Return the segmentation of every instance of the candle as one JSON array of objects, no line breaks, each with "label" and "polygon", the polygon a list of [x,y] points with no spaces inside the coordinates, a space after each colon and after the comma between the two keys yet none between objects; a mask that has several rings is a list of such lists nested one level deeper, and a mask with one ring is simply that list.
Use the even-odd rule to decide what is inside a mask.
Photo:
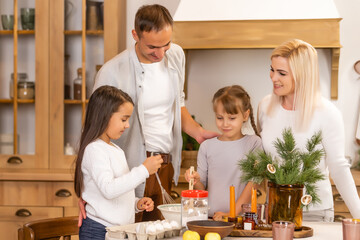
[{"label": "candle", "polygon": [[236,214],[235,203],[235,188],[234,186],[230,186],[230,216],[231,218],[235,218]]},{"label": "candle", "polygon": [[252,188],[251,195],[251,212],[256,213],[257,213],[257,193],[256,189]]}]

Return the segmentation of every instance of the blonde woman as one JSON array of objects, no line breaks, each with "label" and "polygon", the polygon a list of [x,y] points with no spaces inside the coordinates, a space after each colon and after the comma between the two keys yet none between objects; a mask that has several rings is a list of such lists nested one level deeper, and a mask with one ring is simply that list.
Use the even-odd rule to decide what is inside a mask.
[{"label": "blonde woman", "polygon": [[334,215],[334,210],[333,197],[331,185],[329,178],[329,173],[351,213],[354,218],[360,218],[360,201],[356,189],[353,178],[350,172],[349,165],[344,156],[344,128],[341,114],[335,106],[328,100],[321,96],[319,85],[319,80],[318,59],[316,50],[309,44],[301,40],[295,39],[284,43],[275,49],[272,53],[271,57],[270,76],[273,83],[273,93],[262,100],[259,105],[258,112],[258,125],[262,139],[264,150],[275,156],[277,155],[276,150],[273,143],[276,138],[281,138],[281,134],[284,128],[289,127],[293,130],[295,139],[299,148],[305,149],[306,140],[321,129],[323,138],[322,145],[325,151],[325,155],[319,165],[322,172],[326,175],[326,179],[317,183],[317,190],[322,204],[317,204],[310,207],[308,211],[304,211],[304,221],[333,221]]}]

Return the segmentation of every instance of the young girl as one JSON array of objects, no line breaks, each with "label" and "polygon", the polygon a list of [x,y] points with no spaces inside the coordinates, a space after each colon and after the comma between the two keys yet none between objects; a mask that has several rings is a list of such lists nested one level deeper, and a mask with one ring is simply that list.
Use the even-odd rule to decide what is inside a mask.
[{"label": "young girl", "polygon": [[81,137],[79,150],[77,154],[74,186],[76,194],[87,202],[86,207],[87,218],[83,220],[79,233],[80,239],[105,239],[106,232],[105,227],[115,225],[121,225],[134,223],[135,212],[143,210],[149,211],[153,211],[153,201],[149,198],[136,199],[134,190],[140,183],[144,182],[149,175],[155,173],[161,165],[162,160],[160,155],[147,158],[141,165],[130,170],[129,169],[123,150],[111,142],[111,140],[118,139],[129,126],[129,119],[133,110],[133,103],[129,95],[114,87],[108,86],[102,86],[95,91],[90,98],[87,109],[84,127]]},{"label": "young girl", "polygon": [[[244,184],[240,183],[241,172],[238,166],[238,161],[244,158],[250,152],[263,147],[254,121],[253,112],[249,95],[241,86],[234,85],[222,88],[216,92],[213,98],[213,109],[215,113],[217,128],[223,133],[219,136],[205,141],[200,145],[197,161],[197,171],[190,175],[189,169],[185,172],[185,177],[187,181],[194,177],[194,189],[208,190],[209,194],[209,216],[212,216],[214,220],[221,220],[222,216],[228,215],[230,198],[229,189],[231,185],[235,186],[236,199],[236,214],[240,213],[242,203],[250,203],[252,183]],[[250,117],[252,127],[257,135],[243,135],[241,129],[243,125]]]}]

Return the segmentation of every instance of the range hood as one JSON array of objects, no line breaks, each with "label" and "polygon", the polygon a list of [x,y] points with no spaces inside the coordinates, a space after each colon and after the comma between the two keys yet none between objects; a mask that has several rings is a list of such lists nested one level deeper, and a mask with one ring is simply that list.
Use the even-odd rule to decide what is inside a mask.
[{"label": "range hood", "polygon": [[174,28],[173,41],[181,46],[185,51],[193,49],[255,49],[274,48],[283,42],[294,38],[298,38],[310,43],[316,48],[326,48],[331,49],[332,62],[331,65],[331,99],[337,99],[338,95],[338,72],[340,49],[340,18],[334,3],[332,0],[319,0],[315,1],[309,0],[298,1],[290,0],[256,0],[252,1],[244,0],[198,0],[194,1],[190,0],[181,0],[174,15]]}]

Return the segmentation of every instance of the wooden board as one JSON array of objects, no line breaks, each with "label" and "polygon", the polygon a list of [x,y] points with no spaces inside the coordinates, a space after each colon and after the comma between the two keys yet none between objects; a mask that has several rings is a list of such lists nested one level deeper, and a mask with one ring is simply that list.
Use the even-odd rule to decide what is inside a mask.
[{"label": "wooden board", "polygon": [[[272,231],[270,230],[238,230],[236,229],[232,231],[229,236],[234,237],[267,237],[272,238]],[[309,227],[305,226],[303,226],[301,231],[295,231],[294,234],[294,238],[304,238],[313,236],[313,229]]]}]

